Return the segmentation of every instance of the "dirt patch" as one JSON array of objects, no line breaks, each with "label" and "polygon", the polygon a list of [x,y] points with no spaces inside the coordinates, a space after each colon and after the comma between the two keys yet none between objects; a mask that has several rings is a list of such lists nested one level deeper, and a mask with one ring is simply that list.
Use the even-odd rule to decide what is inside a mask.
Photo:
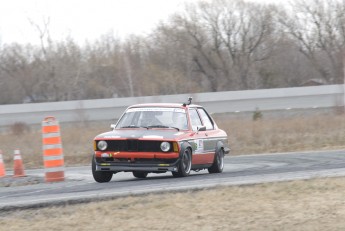
[{"label": "dirt patch", "polygon": [[9,176],[5,176],[0,178],[0,187],[10,187],[21,186],[37,184],[42,183],[44,182],[44,178],[35,176],[16,177]]}]

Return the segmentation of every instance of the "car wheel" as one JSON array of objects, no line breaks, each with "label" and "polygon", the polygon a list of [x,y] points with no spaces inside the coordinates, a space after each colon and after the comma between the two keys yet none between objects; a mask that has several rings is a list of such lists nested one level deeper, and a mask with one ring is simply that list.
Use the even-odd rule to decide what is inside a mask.
[{"label": "car wheel", "polygon": [[134,171],[133,174],[134,177],[138,178],[142,178],[142,179],[147,177],[148,173],[149,172],[146,172]]},{"label": "car wheel", "polygon": [[180,161],[178,165],[178,171],[176,172],[172,172],[172,175],[175,177],[185,177],[189,175],[191,170],[192,160],[191,150],[188,147],[183,153],[183,154]]},{"label": "car wheel", "polygon": [[224,151],[225,150],[221,149],[219,151],[215,153],[214,161],[212,165],[208,170],[209,173],[221,173],[223,171],[224,165]]},{"label": "car wheel", "polygon": [[108,172],[96,171],[96,165],[95,158],[93,155],[92,162],[92,171],[93,177],[96,182],[103,183],[108,182],[112,179],[113,173],[114,172]]}]

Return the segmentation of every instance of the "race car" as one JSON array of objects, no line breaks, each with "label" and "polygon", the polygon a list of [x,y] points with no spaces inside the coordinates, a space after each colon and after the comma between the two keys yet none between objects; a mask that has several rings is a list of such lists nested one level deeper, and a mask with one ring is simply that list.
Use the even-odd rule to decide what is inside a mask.
[{"label": "race car", "polygon": [[198,171],[207,169],[209,173],[222,173],[224,166],[224,155],[229,153],[230,149],[228,143],[228,138],[226,132],[220,129],[212,118],[202,106],[191,104],[191,97],[188,102],[183,104],[167,103],[137,104],[127,108],[116,124],[111,125],[112,131],[97,135],[94,139],[94,153],[92,159],[92,173],[95,181],[101,183],[110,181],[115,173],[122,172],[132,172],[133,176],[137,178],[146,178],[149,173],[158,173],[171,172],[174,177],[185,177],[189,175],[191,170]]}]

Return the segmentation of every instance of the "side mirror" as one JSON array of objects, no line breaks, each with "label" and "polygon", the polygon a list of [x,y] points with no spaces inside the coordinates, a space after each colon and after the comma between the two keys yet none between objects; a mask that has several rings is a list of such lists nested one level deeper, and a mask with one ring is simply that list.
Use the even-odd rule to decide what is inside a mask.
[{"label": "side mirror", "polygon": [[197,131],[199,132],[200,131],[206,131],[206,126],[199,126],[201,127],[197,127]]},{"label": "side mirror", "polygon": [[114,130],[116,126],[116,124],[112,124],[111,123],[110,128]]}]

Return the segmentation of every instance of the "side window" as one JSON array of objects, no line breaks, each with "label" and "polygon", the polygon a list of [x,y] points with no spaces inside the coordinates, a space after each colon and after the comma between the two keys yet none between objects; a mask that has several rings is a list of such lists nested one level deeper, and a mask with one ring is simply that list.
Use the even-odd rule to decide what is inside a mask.
[{"label": "side window", "polygon": [[138,125],[136,123],[136,119],[134,119],[138,117],[138,113],[136,112],[128,112],[126,113],[125,113],[119,122],[118,121],[117,128],[119,128],[133,125],[134,126]]},{"label": "side window", "polygon": [[206,126],[206,129],[209,130],[213,130],[214,128],[213,124],[211,120],[207,114],[204,109],[200,108],[199,107],[198,111],[202,119],[204,126]]},{"label": "side window", "polygon": [[193,131],[197,131],[197,127],[200,126],[198,127],[202,126],[202,123],[198,114],[196,110],[194,109],[189,109],[189,111],[191,122],[192,127]]}]

